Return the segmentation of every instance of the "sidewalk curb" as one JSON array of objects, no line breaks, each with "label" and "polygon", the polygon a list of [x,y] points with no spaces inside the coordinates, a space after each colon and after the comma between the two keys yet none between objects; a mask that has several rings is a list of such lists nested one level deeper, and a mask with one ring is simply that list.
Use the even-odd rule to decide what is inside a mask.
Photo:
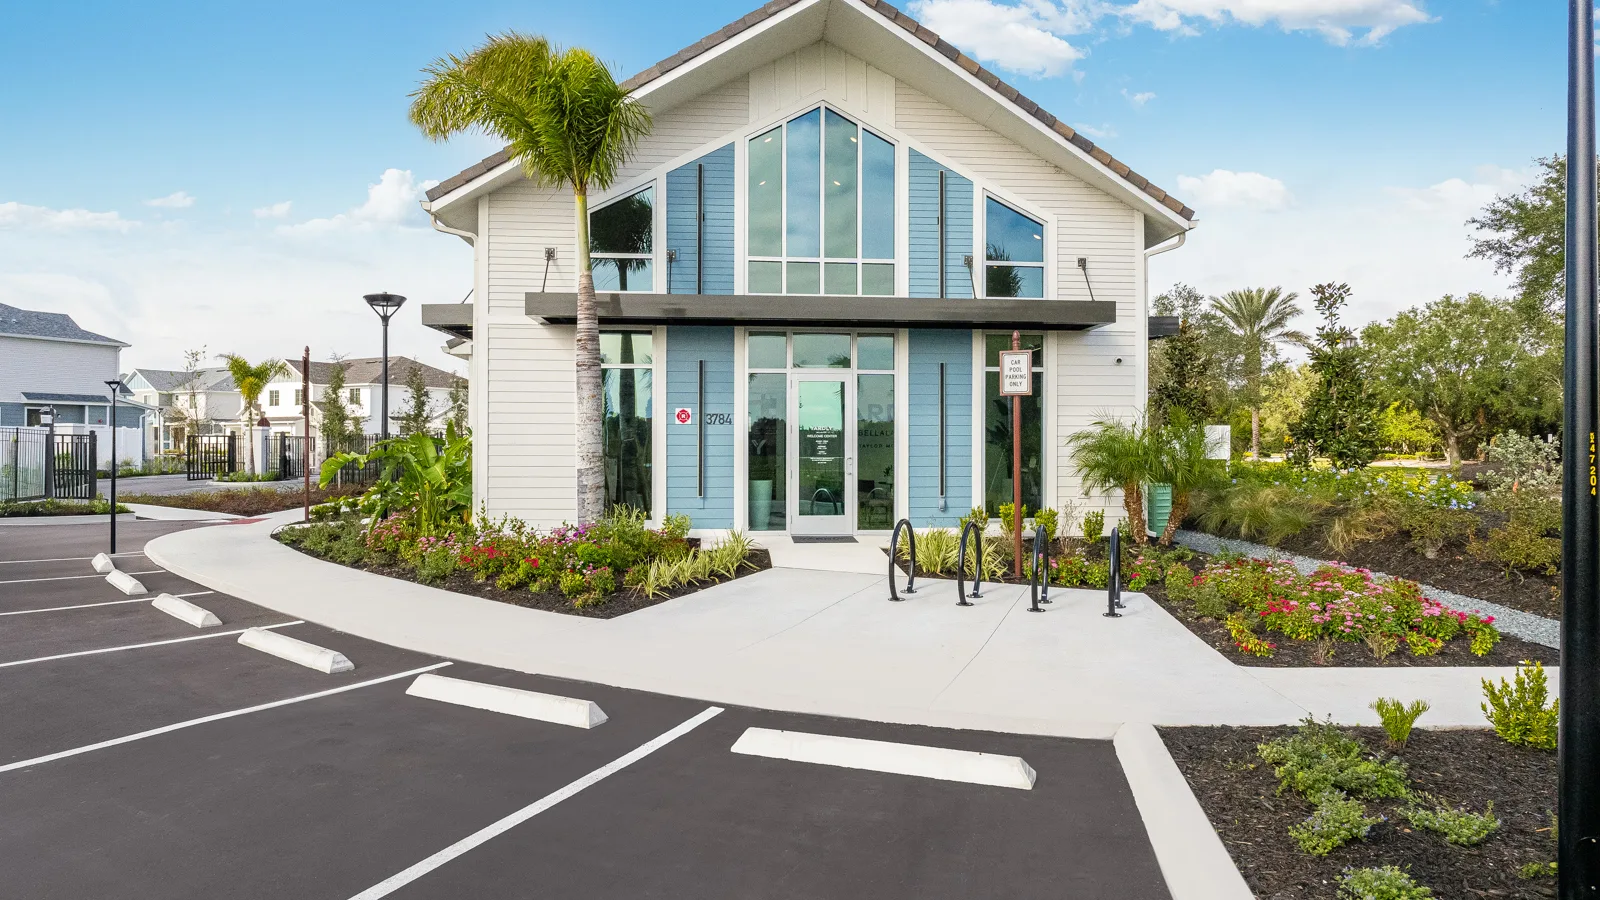
[{"label": "sidewalk curb", "polygon": [[1113,743],[1166,883],[1173,900],[1255,900],[1252,893],[1153,725],[1127,722],[1116,732]]}]

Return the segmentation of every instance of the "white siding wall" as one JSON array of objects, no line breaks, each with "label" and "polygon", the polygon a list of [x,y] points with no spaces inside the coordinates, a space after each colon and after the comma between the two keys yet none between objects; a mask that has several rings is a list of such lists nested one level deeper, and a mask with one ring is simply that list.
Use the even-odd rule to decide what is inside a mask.
[{"label": "white siding wall", "polygon": [[741,76],[686,103],[653,117],[651,134],[620,172],[613,186],[618,190],[627,190],[634,179],[652,169],[705,148],[707,144],[723,139],[732,131],[742,128],[749,120],[749,79]]},{"label": "white siding wall", "polygon": [[0,337],[0,402],[24,402],[21,391],[108,395],[105,381],[118,377],[119,348],[112,346],[8,337]]}]

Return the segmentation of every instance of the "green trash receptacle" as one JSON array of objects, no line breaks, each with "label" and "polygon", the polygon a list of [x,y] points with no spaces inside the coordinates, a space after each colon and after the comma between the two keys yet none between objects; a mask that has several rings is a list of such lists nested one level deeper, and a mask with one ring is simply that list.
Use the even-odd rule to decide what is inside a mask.
[{"label": "green trash receptacle", "polygon": [[1160,535],[1166,527],[1171,512],[1172,500],[1171,486],[1167,484],[1149,484],[1145,490],[1147,526],[1148,533],[1153,536]]}]

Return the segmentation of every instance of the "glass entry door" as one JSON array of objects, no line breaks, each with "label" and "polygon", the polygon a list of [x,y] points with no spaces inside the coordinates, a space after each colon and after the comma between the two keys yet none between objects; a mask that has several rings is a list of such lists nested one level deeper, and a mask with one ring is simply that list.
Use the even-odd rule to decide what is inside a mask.
[{"label": "glass entry door", "polygon": [[789,492],[791,533],[802,535],[848,534],[854,532],[855,488],[855,428],[845,428],[853,419],[853,378],[844,375],[791,375],[790,431],[788,468],[794,489]]}]

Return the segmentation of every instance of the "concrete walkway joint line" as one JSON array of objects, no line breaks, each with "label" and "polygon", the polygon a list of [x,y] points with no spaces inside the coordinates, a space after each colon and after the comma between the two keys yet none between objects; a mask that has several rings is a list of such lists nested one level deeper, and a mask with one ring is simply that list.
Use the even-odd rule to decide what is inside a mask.
[{"label": "concrete walkway joint line", "polygon": [[340,687],[184,721],[137,733],[1,766],[0,773],[21,769],[199,725],[320,698],[388,682],[449,666],[451,662],[443,662],[432,665]]},{"label": "concrete walkway joint line", "polygon": [[587,729],[595,727],[607,721],[607,715],[592,701],[429,674],[419,676],[407,689],[407,695],[541,721]]},{"label": "concrete walkway joint line", "polygon": [[528,806],[492,824],[356,895],[350,900],[377,900],[388,895],[445,864],[582,791],[681,737],[722,712],[721,707],[711,707],[608,764],[574,781]]},{"label": "concrete walkway joint line", "polygon": [[186,623],[198,628],[217,626],[222,624],[219,618],[212,612],[169,593],[161,593],[152,603],[153,607]]},{"label": "concrete walkway joint line", "polygon": [[240,633],[238,642],[242,645],[327,674],[336,674],[353,670],[356,666],[341,653],[263,628],[249,628]]},{"label": "concrete walkway joint line", "polygon": [[1032,790],[1037,776],[1031,766],[1019,757],[891,742],[752,727],[747,729],[730,749],[734,753],[878,772],[1025,790]]}]

